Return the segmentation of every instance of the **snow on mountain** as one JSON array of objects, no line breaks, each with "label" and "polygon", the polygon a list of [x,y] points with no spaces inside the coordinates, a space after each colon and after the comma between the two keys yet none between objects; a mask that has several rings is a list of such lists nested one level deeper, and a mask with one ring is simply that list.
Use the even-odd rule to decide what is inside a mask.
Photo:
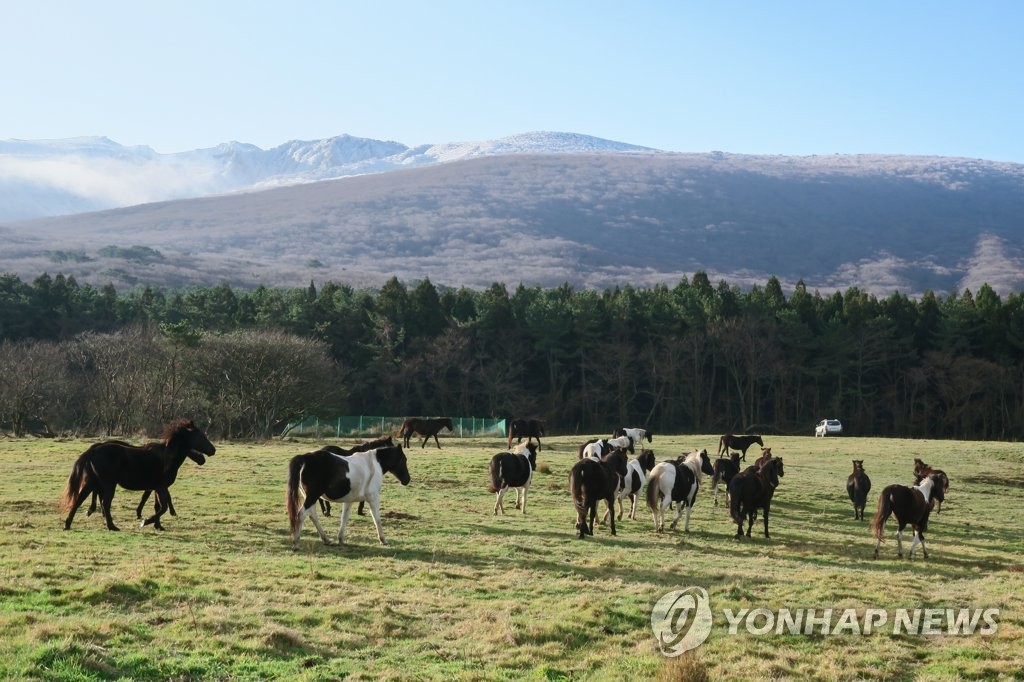
[{"label": "snow on mountain", "polygon": [[344,177],[485,156],[530,153],[613,152],[652,152],[656,150],[573,133],[533,132],[488,141],[422,145],[412,149],[401,143],[343,135],[326,139],[307,141],[293,140],[266,151],[254,145],[232,141],[210,148],[161,155],[148,146],[123,146],[105,137],[82,137],[57,140],[0,140],[0,222],[98,210],[151,202],[251,190]]}]

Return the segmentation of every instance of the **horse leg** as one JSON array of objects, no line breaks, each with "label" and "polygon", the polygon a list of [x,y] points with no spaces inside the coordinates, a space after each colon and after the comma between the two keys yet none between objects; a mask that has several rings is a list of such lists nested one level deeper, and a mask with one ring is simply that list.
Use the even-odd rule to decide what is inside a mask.
[{"label": "horse leg", "polygon": [[380,517],[380,500],[378,495],[374,495],[369,498],[371,515],[375,525],[378,539],[381,545],[387,545],[383,532]]},{"label": "horse leg", "polygon": [[609,517],[611,534],[616,536],[615,517],[615,498],[614,494],[606,498],[607,514]]},{"label": "horse leg", "polygon": [[670,525],[670,530],[675,530],[677,527],[678,521],[681,517],[683,512],[684,503],[681,501],[679,501],[676,506],[676,514],[673,521]]},{"label": "horse leg", "polygon": [[86,516],[91,516],[96,511],[97,507],[98,494],[93,490],[90,508],[86,511]]},{"label": "horse leg", "polygon": [[751,532],[752,526],[755,521],[757,516],[756,508],[748,513],[748,525],[746,533],[746,537],[751,537]]},{"label": "horse leg", "polygon": [[[338,545],[344,545],[344,536],[352,504],[351,502],[343,502],[343,507],[338,536]],[[376,524],[376,515],[374,518]]]},{"label": "horse leg", "polygon": [[766,503],[764,507],[764,520],[763,518],[764,526],[764,532],[766,539],[770,539],[769,530],[769,511],[770,505]]},{"label": "horse leg", "polygon": [[[526,513],[526,500],[527,496],[528,486],[524,486],[521,490],[522,490],[522,503],[521,510],[523,515],[527,514]],[[518,491],[517,489],[517,503],[518,501]]]},{"label": "horse leg", "polygon": [[437,433],[436,432],[433,436],[434,439],[438,449],[441,449],[439,442]]},{"label": "horse leg", "polygon": [[167,510],[170,499],[169,489],[165,488],[156,491],[157,495],[156,509],[155,513],[140,524],[141,528],[152,523],[157,530],[164,530],[160,521],[160,516]]},{"label": "horse leg", "polygon": [[507,486],[502,488],[497,491],[496,500],[494,507],[494,515],[498,515],[500,510],[502,515],[504,515],[503,504],[503,498],[508,488]]},{"label": "horse leg", "polygon": [[719,482],[717,478],[712,482],[712,489],[714,502],[713,506],[718,507],[718,494]]},{"label": "horse leg", "polygon": [[897,532],[898,552],[898,558],[903,559],[902,544],[902,539],[903,527],[900,527]]},{"label": "horse leg", "polygon": [[116,486],[116,484],[101,488],[101,507],[108,530],[115,531],[121,530],[114,524],[112,519],[110,509]]},{"label": "horse leg", "polygon": [[686,516],[684,526],[684,532],[689,532],[689,523],[690,517],[692,510],[692,504],[686,504]]},{"label": "horse leg", "polygon": [[152,490],[146,490],[143,494],[137,507],[136,512],[136,518],[140,520],[142,519],[142,511],[146,502],[149,498],[151,494]]},{"label": "horse leg", "polygon": [[321,511],[325,517],[331,516],[330,503],[322,497],[317,499]]},{"label": "horse leg", "polygon": [[365,501],[361,500],[359,503],[357,510],[357,514],[365,516],[364,507]]},{"label": "horse leg", "polygon": [[69,530],[75,515],[78,509],[89,495],[91,492],[93,496],[93,507],[96,503],[96,492],[92,484],[87,484],[80,490],[76,499],[72,505],[68,516],[65,521],[64,529]]},{"label": "horse leg", "polygon": [[597,499],[595,498],[588,504],[589,510],[589,515],[588,534],[592,536],[594,535],[594,526],[597,513]]}]

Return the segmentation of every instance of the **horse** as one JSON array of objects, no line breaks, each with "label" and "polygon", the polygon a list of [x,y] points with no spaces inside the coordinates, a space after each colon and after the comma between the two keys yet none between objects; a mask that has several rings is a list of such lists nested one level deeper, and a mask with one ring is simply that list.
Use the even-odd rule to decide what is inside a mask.
[{"label": "horse", "polygon": [[632,438],[635,444],[640,444],[642,440],[646,438],[649,443],[653,442],[653,432],[642,428],[632,428],[622,427],[613,432],[612,437],[615,438],[625,436]]},{"label": "horse", "polygon": [[745,461],[745,456],[747,450],[754,442],[763,447],[763,441],[760,435],[755,435],[737,436],[730,434],[726,434],[720,437],[718,452],[719,457],[730,449],[739,450],[742,452],[741,460]]},{"label": "horse", "polygon": [[865,472],[863,466],[863,460],[852,460],[853,466],[853,470],[848,478],[846,486],[849,497],[854,506],[855,520],[864,520],[864,509],[866,505],[867,496],[870,490],[871,484],[870,479]]},{"label": "horse", "polygon": [[[569,487],[577,514],[578,537],[583,540],[587,534],[592,536],[598,501],[605,500],[610,516],[610,533],[616,535],[614,512],[615,498],[627,472],[627,455],[625,449],[615,448],[600,461],[587,457],[581,459],[574,464],[569,473]],[[587,519],[589,511],[589,524]]]},{"label": "horse", "polygon": [[726,491],[726,504],[729,505],[729,499],[728,484],[739,471],[740,452],[733,452],[728,459],[720,456],[715,462],[713,466],[713,474],[712,483],[714,499],[714,506],[718,507],[718,491],[720,483],[724,484]]},{"label": "horse", "polygon": [[878,559],[880,545],[882,541],[884,526],[890,515],[895,515],[898,523],[897,541],[898,545],[898,558],[903,559],[902,544],[903,529],[910,524],[915,532],[910,551],[911,560],[916,546],[920,542],[925,559],[928,556],[924,541],[924,534],[927,528],[933,498],[941,501],[944,495],[941,476],[937,474],[931,474],[924,477],[919,485],[911,487],[900,484],[892,484],[883,489],[879,497],[876,513],[871,523],[872,532],[877,541],[873,558]]},{"label": "horse", "polygon": [[[616,495],[619,507],[618,520],[622,520],[624,509],[623,499],[628,496],[631,500],[631,511],[629,517],[634,520],[639,493],[647,481],[647,475],[656,465],[654,451],[645,449],[635,458],[628,461],[627,470],[623,483]],[[608,520],[609,514],[607,510],[601,522],[603,526]]]},{"label": "horse", "polygon": [[[359,444],[350,449],[345,449],[336,445],[326,445],[321,449],[343,456],[348,456],[357,452],[363,452],[383,447],[393,447],[394,443],[391,435],[386,435],[376,439]],[[327,517],[331,516],[331,508],[330,501],[323,497],[318,500],[320,505],[321,511]],[[357,512],[358,515],[365,515],[364,510],[364,501],[360,500]]]},{"label": "horse", "polygon": [[451,418],[446,417],[442,418],[406,418],[403,422],[400,433],[403,439],[403,444],[407,449],[409,446],[410,437],[415,433],[425,437],[420,448],[424,448],[427,441],[433,437],[439,450],[440,446],[437,435],[443,428],[447,428],[449,432],[453,432],[453,427]]},{"label": "horse", "polygon": [[544,434],[544,424],[542,420],[536,419],[515,419],[510,422],[509,427],[509,433],[507,443],[507,448],[511,450],[513,438],[518,438],[517,443],[522,443],[522,438],[526,437],[531,444],[533,438],[537,438],[537,449],[540,450],[541,438]]},{"label": "horse", "polygon": [[590,439],[578,447],[578,459],[590,458],[599,460],[604,458],[607,454],[616,448],[620,447],[626,449],[630,454],[634,454],[634,441],[628,436],[625,436],[612,439]]},{"label": "horse", "polygon": [[488,490],[497,494],[494,510],[494,516],[500,512],[504,516],[503,499],[508,489],[516,488],[516,506],[525,516],[527,492],[531,482],[533,473],[536,469],[536,454],[539,444],[528,443],[521,447],[518,452],[507,452],[495,454],[492,458],[489,465],[490,482]]},{"label": "horse", "polygon": [[[136,509],[136,518],[142,520],[142,511],[153,490],[145,490]],[[90,507],[86,512],[87,517],[95,513],[99,497],[98,491],[94,490],[92,494]],[[130,443],[119,440],[102,441],[105,444],[119,445],[129,447],[135,447]],[[172,516],[176,516],[176,511],[172,504],[168,500],[168,513]],[[158,505],[154,504],[154,511],[157,511]]]},{"label": "horse", "polygon": [[157,494],[156,510],[153,515],[143,521],[141,527],[152,524],[158,530],[164,530],[159,518],[172,506],[169,489],[186,457],[203,466],[206,456],[213,456],[217,450],[193,421],[183,419],[166,425],[160,441],[137,447],[114,441],[94,444],[79,456],[74,464],[62,497],[62,507],[69,512],[64,525],[65,531],[70,528],[77,510],[90,494],[98,492],[101,498],[102,510],[108,530],[115,531],[119,530],[112,520],[110,508],[117,486],[130,490],[155,490]]},{"label": "horse", "polygon": [[755,462],[753,466],[757,467],[761,467],[766,461],[772,459],[772,455],[771,448],[766,447],[762,447],[761,454]]},{"label": "horse", "polygon": [[914,465],[915,486],[919,484],[927,475],[938,475],[943,493],[941,497],[937,496],[934,498],[938,503],[936,513],[941,513],[941,508],[945,493],[948,492],[949,484],[949,478],[943,470],[938,469],[934,469],[929,465],[925,464],[920,458],[915,458]]},{"label": "horse", "polygon": [[685,532],[690,531],[688,526],[693,504],[700,486],[701,473],[712,475],[714,471],[706,449],[701,449],[682,456],[675,462],[663,462],[654,467],[647,487],[647,502],[653,516],[656,532],[663,533],[665,510],[671,502],[678,502],[675,518],[669,527],[674,530],[685,506],[686,510]]},{"label": "horse", "polygon": [[764,461],[760,467],[752,466],[735,476],[729,484],[730,502],[730,510],[733,521],[737,524],[736,538],[741,539],[744,518],[748,518],[747,537],[751,537],[751,528],[757,516],[757,511],[760,507],[764,512],[764,533],[766,538],[770,539],[768,527],[770,503],[775,490],[784,474],[783,459],[779,457],[774,457]]},{"label": "horse", "polygon": [[405,487],[410,481],[406,455],[400,445],[374,449],[345,456],[323,449],[296,456],[289,461],[286,503],[294,549],[298,547],[303,523],[306,517],[310,517],[324,544],[331,544],[318,519],[317,500],[322,496],[344,503],[337,544],[342,545],[352,502],[364,500],[368,501],[379,541],[383,546],[387,544],[383,534],[380,518],[380,493],[384,474],[391,472]]}]

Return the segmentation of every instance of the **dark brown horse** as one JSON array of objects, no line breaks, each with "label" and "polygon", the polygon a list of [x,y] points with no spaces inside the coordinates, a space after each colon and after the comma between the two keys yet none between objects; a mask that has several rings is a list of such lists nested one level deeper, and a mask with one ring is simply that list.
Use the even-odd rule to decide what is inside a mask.
[{"label": "dark brown horse", "polygon": [[726,434],[721,436],[718,450],[719,457],[730,450],[738,450],[742,452],[741,460],[745,462],[745,455],[748,448],[755,443],[763,447],[763,441],[760,435],[752,435],[738,436],[731,434]]},{"label": "dark brown horse", "polygon": [[[376,439],[359,444],[350,449],[346,449],[336,445],[329,445],[322,447],[323,450],[346,457],[358,452],[363,452],[383,447],[393,447],[394,443],[391,435],[387,435]],[[322,496],[319,500],[321,511],[325,516],[331,516],[331,508],[330,501]],[[364,510],[364,505],[365,501],[360,501],[357,512],[358,515],[365,515]]]},{"label": "dark brown horse", "polygon": [[863,460],[852,460],[853,466],[853,470],[847,481],[847,491],[854,508],[856,520],[863,520],[867,497],[871,487],[870,479],[865,472],[863,466]]},{"label": "dark brown horse", "polygon": [[725,486],[726,492],[726,504],[729,504],[728,484],[739,471],[740,452],[731,452],[729,458],[720,457],[714,462],[713,471],[712,485],[714,500],[714,506],[718,506],[718,489],[720,483]]},{"label": "dark brown horse", "polygon": [[571,469],[569,476],[569,487],[577,514],[578,537],[583,540],[587,534],[593,535],[594,522],[596,518],[598,501],[605,500],[609,514],[611,535],[616,535],[615,520],[615,499],[627,472],[627,451],[623,448],[616,448],[599,461],[588,457],[578,460]]},{"label": "dark brown horse", "polygon": [[924,557],[928,557],[924,541],[924,534],[927,528],[933,498],[942,501],[944,493],[941,478],[938,474],[931,474],[924,477],[920,484],[913,487],[897,484],[888,485],[880,494],[877,509],[871,525],[873,534],[877,541],[873,557],[878,558],[879,548],[883,538],[884,526],[890,515],[895,515],[898,523],[897,541],[899,558],[903,559],[902,544],[903,529],[909,524],[915,530],[910,552],[911,560],[917,544],[921,544]]},{"label": "dark brown horse", "polygon": [[403,439],[403,447],[409,447],[410,438],[414,433],[425,437],[421,444],[421,448],[425,447],[426,442],[433,437],[439,450],[440,446],[437,435],[443,428],[447,428],[449,432],[453,432],[453,427],[451,418],[406,418],[402,425],[400,434]]},{"label": "dark brown horse", "polygon": [[933,474],[938,476],[942,490],[942,496],[933,496],[938,503],[936,513],[941,513],[941,506],[949,487],[949,478],[943,470],[933,468],[929,465],[924,463],[920,458],[915,458],[914,463],[914,469],[915,485],[919,485],[925,477]]},{"label": "dark brown horse", "polygon": [[[153,490],[145,490],[136,509],[136,518],[142,520],[142,511]],[[91,499],[91,503],[89,508],[86,513],[86,516],[90,516],[96,512],[99,496],[99,492],[94,490]],[[119,445],[127,447],[135,447],[130,443],[118,440],[110,440],[102,442],[105,444]],[[172,503],[168,502],[168,513],[172,516],[176,516],[176,511]],[[158,510],[156,503],[154,507],[154,512]]]},{"label": "dark brown horse", "polygon": [[179,469],[186,457],[201,465],[205,463],[205,456],[213,456],[216,450],[200,429],[191,420],[181,420],[167,425],[160,441],[138,447],[126,445],[119,441],[94,444],[77,458],[70,475],[62,499],[62,506],[69,512],[65,522],[65,530],[70,529],[75,513],[87,497],[94,492],[99,493],[107,529],[114,531],[119,530],[112,520],[110,512],[111,503],[118,485],[129,490],[155,490],[157,494],[157,508],[155,514],[143,521],[142,526],[152,524],[159,530],[164,530],[159,519],[171,506],[169,488],[175,481]]},{"label": "dark brown horse", "polygon": [[517,439],[517,443],[522,443],[523,437],[527,438],[527,444],[531,443],[533,438],[537,438],[537,449],[540,450],[541,438],[544,434],[544,424],[542,420],[536,419],[514,419],[509,424],[509,431],[507,443],[507,448],[511,449],[513,438]]},{"label": "dark brown horse", "polygon": [[737,525],[736,539],[742,538],[744,517],[748,520],[746,535],[750,538],[752,526],[757,516],[758,508],[764,511],[764,536],[770,539],[769,530],[769,513],[771,501],[775,490],[784,474],[783,461],[781,457],[774,457],[764,461],[760,467],[751,466],[734,477],[729,485],[731,517]]}]

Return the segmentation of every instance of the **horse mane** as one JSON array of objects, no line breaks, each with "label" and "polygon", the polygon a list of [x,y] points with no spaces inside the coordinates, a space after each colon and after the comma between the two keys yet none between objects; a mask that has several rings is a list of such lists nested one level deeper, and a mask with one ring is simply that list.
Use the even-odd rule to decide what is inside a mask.
[{"label": "horse mane", "polygon": [[161,441],[165,446],[169,446],[174,438],[184,432],[194,429],[195,425],[193,421],[188,419],[180,419],[170,423],[165,426],[161,437]]},{"label": "horse mane", "polygon": [[697,449],[684,455],[681,464],[687,466],[693,471],[695,478],[699,480],[701,469],[701,454],[705,451]]}]

